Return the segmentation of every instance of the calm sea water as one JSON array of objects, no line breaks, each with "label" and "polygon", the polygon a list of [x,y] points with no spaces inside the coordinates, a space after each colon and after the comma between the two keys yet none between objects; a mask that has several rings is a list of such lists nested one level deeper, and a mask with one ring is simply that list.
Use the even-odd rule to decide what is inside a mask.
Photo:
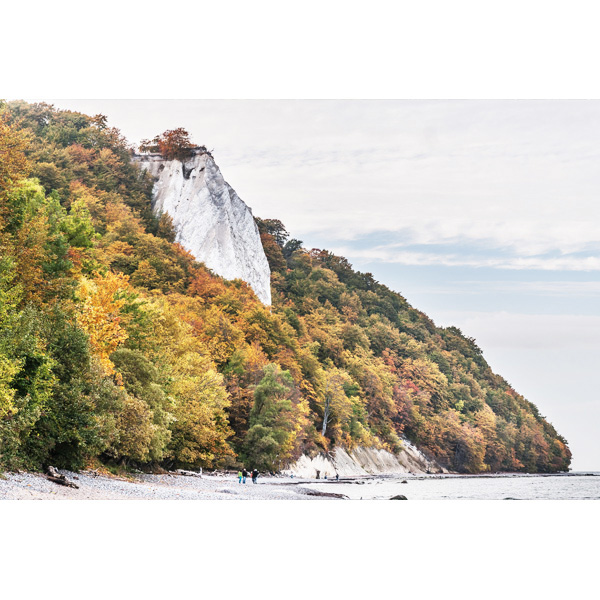
[{"label": "calm sea water", "polygon": [[304,486],[317,490],[344,494],[351,499],[387,499],[398,494],[404,495],[410,500],[443,500],[447,499],[498,500],[504,499],[531,500],[545,499],[552,500],[579,500],[600,499],[600,472],[592,473],[572,473],[560,475],[526,475],[516,474],[471,476],[449,475],[375,477],[355,480],[351,482],[329,482],[309,483]]}]

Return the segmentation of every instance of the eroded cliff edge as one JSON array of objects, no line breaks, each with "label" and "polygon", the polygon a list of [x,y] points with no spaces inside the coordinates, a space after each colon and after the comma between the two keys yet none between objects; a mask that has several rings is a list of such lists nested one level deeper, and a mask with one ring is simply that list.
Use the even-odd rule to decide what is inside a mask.
[{"label": "eroded cliff edge", "polygon": [[282,471],[303,478],[325,477],[348,476],[382,475],[402,474],[447,473],[448,471],[435,462],[426,457],[419,449],[407,440],[403,440],[403,449],[396,455],[382,449],[359,447],[349,450],[338,447],[328,454],[320,453],[311,457],[304,454],[295,462]]},{"label": "eroded cliff edge", "polygon": [[196,258],[217,274],[229,280],[238,278],[248,283],[262,303],[271,305],[270,270],[252,212],[223,177],[212,156],[204,147],[193,149],[190,157],[184,160],[166,160],[159,154],[136,154],[132,159],[150,174],[155,180],[153,191],[153,209],[156,214],[168,213],[172,217],[177,241]]}]

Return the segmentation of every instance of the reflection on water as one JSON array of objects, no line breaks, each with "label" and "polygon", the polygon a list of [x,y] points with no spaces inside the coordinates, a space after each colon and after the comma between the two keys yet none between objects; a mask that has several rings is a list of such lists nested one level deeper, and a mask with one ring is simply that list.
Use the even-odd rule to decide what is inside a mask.
[{"label": "reflection on water", "polygon": [[448,475],[376,477],[359,479],[351,481],[308,483],[304,486],[322,491],[345,494],[351,499],[387,499],[399,494],[405,495],[409,500],[472,499],[496,500],[509,499],[521,500],[532,499],[571,500],[600,499],[600,472],[592,473],[573,473],[558,475],[523,475],[519,474],[470,476]]}]

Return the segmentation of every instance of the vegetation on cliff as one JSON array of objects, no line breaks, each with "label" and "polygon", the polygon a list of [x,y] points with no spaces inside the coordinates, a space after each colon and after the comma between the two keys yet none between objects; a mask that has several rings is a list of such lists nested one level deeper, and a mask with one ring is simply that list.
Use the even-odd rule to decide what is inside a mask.
[{"label": "vegetation on cliff", "polygon": [[93,460],[189,467],[231,466],[245,460],[260,469],[277,469],[305,452],[360,445],[400,450],[404,435],[446,467],[462,472],[509,470],[549,472],[568,469],[571,455],[565,441],[532,405],[490,369],[476,343],[456,328],[441,328],[367,273],[355,272],[346,259],[318,249],[307,250],[276,220],[256,220],[272,272],[273,310],[262,305],[243,281],[226,281],[210,272],[175,242],[169,216],[155,217],[150,209],[152,182],[130,159],[131,150],[117,129],[109,127],[104,117],[57,110],[48,105],[16,102],[0,107],[0,466],[36,469],[48,464],[76,469]]}]

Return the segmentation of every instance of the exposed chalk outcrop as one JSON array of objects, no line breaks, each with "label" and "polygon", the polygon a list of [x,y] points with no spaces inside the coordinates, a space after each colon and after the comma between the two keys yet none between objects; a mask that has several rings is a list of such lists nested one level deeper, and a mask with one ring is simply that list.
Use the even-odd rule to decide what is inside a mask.
[{"label": "exposed chalk outcrop", "polygon": [[319,478],[334,477],[337,473],[340,477],[349,476],[359,476],[380,474],[427,473],[437,473],[446,472],[438,464],[430,460],[408,441],[403,441],[403,450],[397,455],[381,449],[359,447],[349,452],[342,448],[336,448],[330,455],[320,454],[311,458],[305,455],[282,472],[304,478],[315,478],[319,472]]},{"label": "exposed chalk outcrop", "polygon": [[249,284],[261,301],[266,305],[271,305],[270,270],[251,210],[224,179],[211,154],[201,147],[195,150],[189,158],[183,161],[175,160],[166,160],[158,154],[135,155],[133,160],[150,173],[155,180],[153,191],[153,209],[156,214],[167,213],[172,217],[177,241],[196,258],[217,274],[227,279],[241,279]]}]

